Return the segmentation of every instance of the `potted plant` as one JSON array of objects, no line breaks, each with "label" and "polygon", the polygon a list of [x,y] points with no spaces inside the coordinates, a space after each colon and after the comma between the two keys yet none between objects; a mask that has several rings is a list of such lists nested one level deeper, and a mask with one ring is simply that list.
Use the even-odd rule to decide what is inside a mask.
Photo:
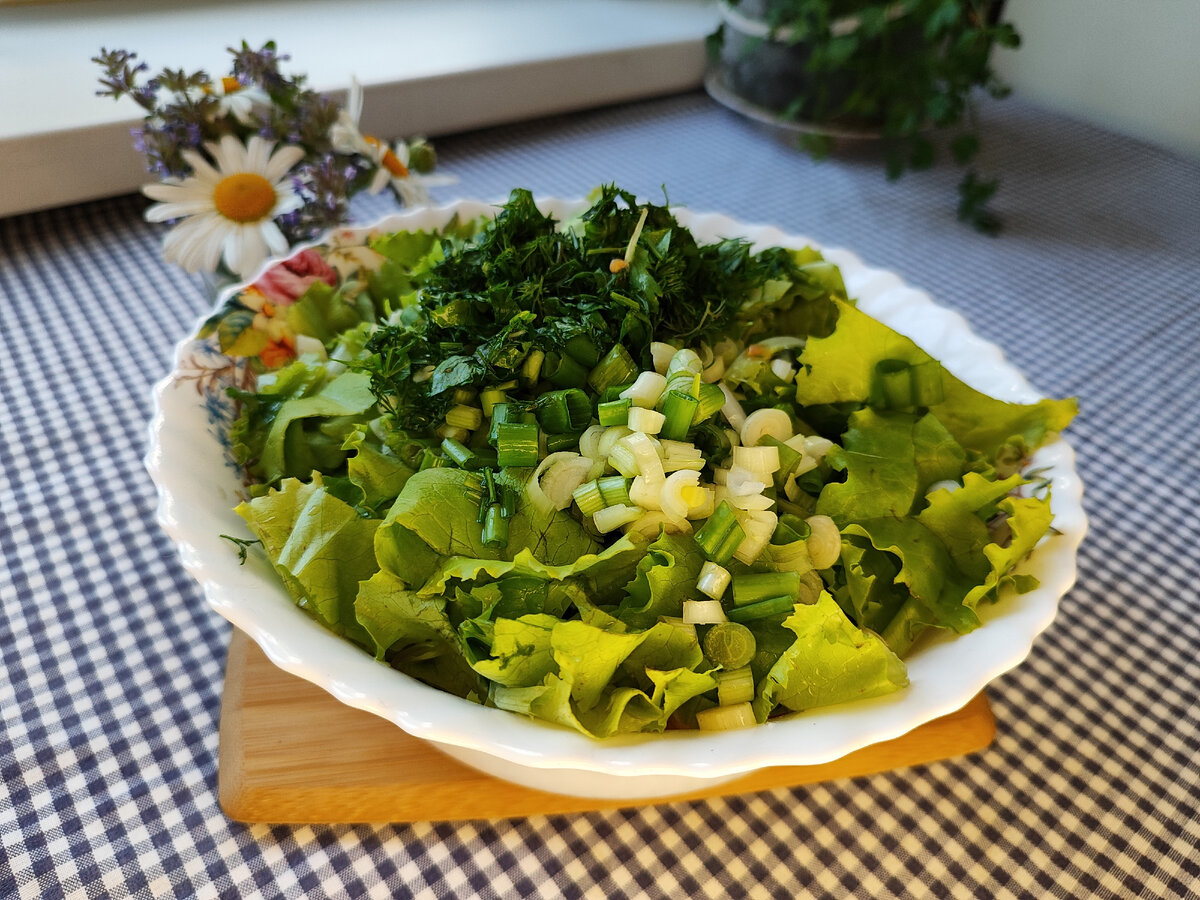
[{"label": "potted plant", "polygon": [[[933,165],[938,154],[932,134],[937,131],[949,133],[949,151],[956,162],[967,167],[978,153],[980,144],[971,97],[977,88],[999,97],[1008,93],[989,64],[993,46],[1016,47],[1020,39],[1011,25],[1000,21],[1001,0],[719,0],[723,23],[710,38],[710,68],[706,83],[712,97],[742,113],[798,132],[802,148],[818,156],[828,154],[840,138],[874,138],[882,141],[888,177]],[[959,189],[958,217],[991,234],[1000,227],[997,218],[986,207],[997,186],[968,167]]]}]

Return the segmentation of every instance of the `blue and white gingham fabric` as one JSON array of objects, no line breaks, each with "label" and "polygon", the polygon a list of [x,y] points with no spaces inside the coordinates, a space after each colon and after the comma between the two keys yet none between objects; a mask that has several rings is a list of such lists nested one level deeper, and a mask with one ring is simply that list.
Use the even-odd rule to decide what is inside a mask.
[{"label": "blue and white gingham fabric", "polygon": [[[978,755],[877,776],[725,799],[574,816],[372,827],[250,827],[228,821],[217,804],[217,728],[229,627],[208,609],[153,520],[154,491],[141,465],[152,382],[167,371],[171,350],[208,304],[199,282],[159,259],[160,228],[142,222],[143,200],[129,197],[0,221],[0,802],[0,898],[675,897],[1200,897],[1200,463],[1200,164],[1006,99],[984,107],[984,168],[1003,179],[997,202],[1008,228],[998,240],[977,235],[953,221],[955,170],[950,166],[887,183],[872,149],[851,150],[820,164],[794,153],[785,142],[693,94],[441,139],[442,166],[461,180],[438,196],[498,199],[519,184],[542,194],[580,195],[604,180],[699,210],[717,210],[850,248],[963,313],[1048,395],[1079,395],[1083,412],[1072,430],[1092,525],[1080,557],[1080,580],[1028,660],[989,690],[999,724],[995,744]],[[377,197],[357,208],[362,220],[391,210]]]}]

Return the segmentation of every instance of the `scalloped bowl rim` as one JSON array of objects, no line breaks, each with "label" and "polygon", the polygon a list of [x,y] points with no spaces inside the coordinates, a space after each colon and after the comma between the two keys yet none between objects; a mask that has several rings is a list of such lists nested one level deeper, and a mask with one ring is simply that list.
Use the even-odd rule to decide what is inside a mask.
[{"label": "scalloped bowl rim", "polygon": [[[1056,615],[1059,600],[1076,581],[1076,550],[1088,528],[1072,448],[1061,436],[1037,452],[1032,465],[1050,468],[1055,531],[1032,556],[1027,569],[1039,578],[1040,586],[1028,594],[1006,597],[980,612],[986,625],[970,633],[931,640],[907,660],[911,686],[889,696],[796,714],[750,729],[728,732],[675,732],[595,740],[566,729],[460,699],[392,670],[316,623],[293,604],[270,566],[258,559],[240,567],[220,533],[249,534],[233,511],[239,487],[205,484],[194,475],[209,462],[197,454],[202,401],[181,388],[185,356],[195,343],[188,337],[176,346],[173,371],[154,386],[146,465],[158,491],[157,520],[177,547],[184,568],[199,582],[209,606],[256,642],[275,665],[318,686],[342,702],[377,715],[457,756],[494,760],[490,770],[504,778],[507,769],[562,770],[620,776],[667,776],[711,782],[771,766],[822,764],[869,745],[895,738],[925,723],[960,709],[992,680],[1021,663]],[[976,336],[961,315],[940,306],[890,272],[865,266],[857,255],[764,225],[740,223],[720,213],[695,213],[677,206],[673,212],[704,241],[742,235],[757,246],[814,246],[841,267],[849,291],[861,308],[912,338],[967,383],[1003,399],[1028,403],[1041,397],[994,345]],[[293,249],[288,256],[313,246],[350,243],[372,233],[443,226],[455,213],[468,218],[494,211],[498,204],[458,201],[446,205],[393,214],[370,224],[335,229],[318,240]],[[561,218],[585,206],[584,201],[539,197],[538,205]]]}]

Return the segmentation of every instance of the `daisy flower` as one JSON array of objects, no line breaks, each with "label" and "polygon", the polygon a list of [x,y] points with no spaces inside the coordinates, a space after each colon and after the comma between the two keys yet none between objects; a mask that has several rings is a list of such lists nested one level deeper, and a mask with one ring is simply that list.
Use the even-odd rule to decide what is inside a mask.
[{"label": "daisy flower", "polygon": [[352,78],[346,105],[340,112],[337,120],[330,130],[331,145],[337,152],[364,156],[375,164],[376,170],[367,189],[369,194],[375,195],[391,184],[406,206],[424,205],[430,201],[429,188],[455,183],[453,176],[423,174],[413,171],[409,164],[410,152],[408,145],[401,141],[392,148],[376,137],[362,133],[359,127],[363,98],[361,84]]},{"label": "daisy flower", "polygon": [[395,144],[394,150],[389,153],[399,165],[395,167],[388,166],[385,160],[383,171],[388,172],[391,185],[406,206],[426,205],[430,202],[429,188],[449,185],[458,181],[454,176],[442,174],[428,174],[417,171],[410,166],[410,146],[401,140]]},{"label": "daisy flower", "polygon": [[214,271],[222,260],[230,271],[243,278],[253,275],[269,255],[286,253],[289,243],[274,219],[303,205],[287,174],[306,154],[302,148],[288,145],[275,150],[274,143],[253,135],[244,146],[235,136],[225,135],[218,144],[204,144],[215,166],[193,149],[181,151],[195,175],[144,186],[143,193],[157,202],[146,211],[145,218],[152,222],[181,220],[166,236],[163,243],[164,260],[177,263],[189,272]]},{"label": "daisy flower", "polygon": [[254,124],[253,112],[256,106],[267,107],[271,105],[271,99],[264,90],[252,85],[244,85],[232,76],[225,76],[214,81],[208,88],[208,92],[219,98],[215,117],[231,115],[240,123],[248,126]]}]

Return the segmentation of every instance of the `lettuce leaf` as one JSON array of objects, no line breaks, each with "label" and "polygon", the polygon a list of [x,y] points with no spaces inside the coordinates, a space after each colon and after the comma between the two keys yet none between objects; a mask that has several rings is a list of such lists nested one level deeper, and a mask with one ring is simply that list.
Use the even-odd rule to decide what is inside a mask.
[{"label": "lettuce leaf", "polygon": [[376,658],[426,683],[460,696],[481,699],[487,694],[486,686],[475,673],[467,661],[462,639],[447,615],[445,597],[422,597],[407,589],[404,584],[390,572],[380,571],[360,585],[354,604],[357,620],[372,641]]},{"label": "lettuce leaf", "polygon": [[510,560],[492,560],[461,557],[451,557],[443,561],[437,571],[422,587],[421,593],[443,593],[454,582],[476,582],[499,579],[513,574],[532,576],[548,582],[572,579],[595,601],[620,592],[622,587],[628,583],[645,551],[645,545],[633,537],[626,535],[598,553],[585,554],[568,564],[553,566],[540,562],[528,548],[523,548]]},{"label": "lettuce leaf", "polygon": [[512,561],[520,554],[528,554],[534,561],[552,565],[574,565],[581,558],[603,549],[567,511],[556,511],[551,506],[537,507],[523,489],[510,524],[508,544],[503,548],[492,548],[483,543],[481,526],[478,521],[479,501],[473,491],[475,476],[463,470],[445,467],[422,470],[409,477],[376,536],[376,551],[380,564],[413,587],[423,586],[447,558]]},{"label": "lettuce leaf", "polygon": [[930,484],[946,479],[957,480],[963,472],[965,453],[938,419],[929,414],[919,417],[909,413],[881,412],[866,408],[852,414],[840,449],[834,447],[829,458],[831,465],[846,472],[845,482],[830,482],[822,491],[817,502],[817,513],[830,516],[841,526],[849,522],[886,516],[902,517],[909,515]]},{"label": "lettuce leaf", "polygon": [[645,555],[637,565],[636,576],[628,588],[626,597],[614,612],[615,616],[634,630],[649,628],[659,621],[660,616],[681,616],[683,601],[693,596],[697,579],[705,558],[698,544],[690,535],[664,533],[647,547]]},{"label": "lettuce leaf", "polygon": [[307,479],[314,470],[329,474],[343,467],[348,453],[342,446],[345,438],[375,405],[369,377],[361,373],[346,371],[330,378],[324,365],[312,365],[302,360],[291,364],[279,372],[275,380],[257,393],[235,392],[244,408],[231,432],[235,455],[260,482],[271,484],[288,477]]},{"label": "lettuce leaf", "polygon": [[372,640],[356,619],[353,602],[360,582],[373,576],[378,568],[372,548],[378,521],[361,517],[355,509],[327,492],[320,473],[313,473],[310,484],[288,478],[276,489],[239,505],[235,510],[245,521],[258,539],[289,592],[298,605],[334,631],[364,646],[372,646]]},{"label": "lettuce leaf", "polygon": [[1030,449],[1042,445],[1049,435],[1065,428],[1078,411],[1075,399],[1043,400],[1028,405],[1005,402],[978,392],[948,372],[907,337],[901,335],[843,300],[837,299],[838,321],[831,335],[809,339],[799,360],[803,364],[797,376],[797,401],[803,405],[854,402],[867,403],[871,397],[877,364],[892,359],[914,366],[927,365],[940,369],[943,399],[928,408],[964,448],[980,452],[990,460],[1016,436]]},{"label": "lettuce leaf", "polygon": [[342,449],[354,452],[347,461],[347,478],[357,489],[356,505],[369,511],[374,515],[383,508],[391,506],[407,481],[417,471],[398,457],[388,448],[376,440],[365,425],[360,425],[348,434],[343,442]]},{"label": "lettuce leaf", "polygon": [[877,635],[855,627],[828,593],[823,591],[814,605],[796,605],[794,613],[783,623],[795,635],[795,641],[781,655],[765,678],[759,683],[753,704],[757,719],[762,723],[777,706],[797,711],[884,695],[908,686],[908,679],[904,664]]},{"label": "lettuce leaf", "polygon": [[677,629],[662,623],[642,632],[614,632],[578,621],[566,621],[541,615],[496,621],[491,659],[477,661],[475,669],[498,682],[491,695],[496,706],[570,727],[594,737],[665,728],[669,717],[685,702],[716,687],[713,677],[693,670],[702,657],[696,640],[680,640]]}]

